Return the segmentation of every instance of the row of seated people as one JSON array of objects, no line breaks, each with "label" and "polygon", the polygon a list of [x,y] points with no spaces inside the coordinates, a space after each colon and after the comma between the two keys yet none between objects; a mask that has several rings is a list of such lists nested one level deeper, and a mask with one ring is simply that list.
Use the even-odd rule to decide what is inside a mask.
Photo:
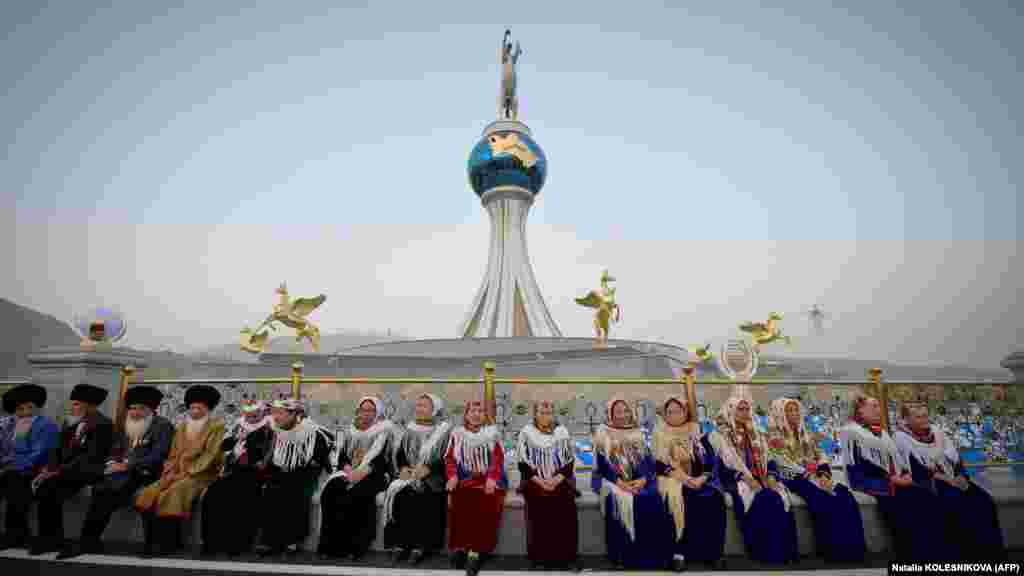
[{"label": "row of seated people", "polygon": [[[202,540],[204,553],[236,555],[251,550],[258,534],[270,555],[296,550],[308,536],[312,498],[320,498],[319,554],[360,559],[376,537],[377,494],[384,493],[385,545],[395,550],[395,561],[417,563],[443,546],[445,531],[454,562],[474,575],[494,550],[509,483],[498,429],[486,424],[481,401],[467,402],[461,426],[449,424],[441,398],[427,393],[417,399],[415,420],[400,428],[386,419],[380,398],[362,398],[352,427],[334,434],[304,415],[301,403],[291,400],[246,404],[230,430],[208,413],[220,402],[215,388],[198,385],[186,391],[187,419],[176,427],[155,412],[163,397],[155,387],[133,386],[127,393],[128,414],[123,432],[115,433],[112,422],[97,411],[107,392],[84,384],[73,389],[71,413],[63,430],[37,412],[46,402],[46,390],[26,384],[4,394],[4,409],[15,416],[3,421],[0,497],[8,500],[3,548],[28,546],[33,555],[59,551],[59,559],[103,550],[99,539],[117,506],[133,506],[143,516],[146,555],[170,553],[180,546],[181,522],[190,518],[194,501],[203,495]],[[622,568],[685,568],[687,561],[721,565],[725,539],[727,494],[730,498],[750,557],[764,563],[784,564],[798,559],[796,525],[790,506],[790,492],[802,496],[813,514],[817,553],[831,561],[858,563],[865,555],[864,529],[852,490],[874,495],[894,535],[894,556],[907,558],[996,559],[1006,554],[992,497],[965,476],[955,445],[929,424],[927,405],[903,405],[903,423],[893,436],[879,428],[880,408],[877,399],[858,395],[841,439],[848,486],[833,480],[825,455],[805,427],[800,401],[782,397],[773,403],[768,431],[754,424],[749,398],[733,397],[723,404],[712,433],[703,434],[687,402],[674,396],[665,400],[650,443],[636,423],[627,401],[609,400],[605,423],[593,434],[596,462],[591,488],[600,496],[608,556]],[[574,449],[568,431],[556,422],[551,403],[533,405],[533,421],[518,434],[519,491],[526,501],[528,557],[537,564],[579,566]],[[61,503],[86,485],[93,486],[89,509],[77,544],[64,545]],[[26,505],[37,499],[39,536],[29,547]]]}]

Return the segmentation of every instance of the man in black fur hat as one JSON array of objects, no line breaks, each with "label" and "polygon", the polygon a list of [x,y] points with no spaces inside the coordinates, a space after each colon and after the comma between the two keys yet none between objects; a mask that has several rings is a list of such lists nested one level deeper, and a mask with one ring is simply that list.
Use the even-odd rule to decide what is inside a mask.
[{"label": "man in black fur hat", "polygon": [[105,470],[104,478],[93,487],[89,509],[82,528],[79,546],[66,546],[56,558],[61,559],[73,557],[82,554],[102,554],[101,536],[108,524],[114,511],[119,507],[132,504],[135,492],[140,488],[158,479],[169,452],[174,434],[174,426],[165,418],[156,413],[164,396],[156,387],[140,385],[128,388],[124,398],[127,411],[124,429],[118,436]]},{"label": "man in black fur hat", "polygon": [[46,467],[33,481],[33,487],[38,504],[38,538],[29,553],[34,556],[60,550],[64,543],[63,518],[63,502],[81,490],[84,486],[94,484],[102,480],[114,437],[113,422],[96,409],[108,397],[105,389],[83,383],[76,386],[71,393],[71,413],[66,419],[58,459]]},{"label": "man in black fur hat", "polygon": [[8,390],[3,396],[3,410],[12,416],[0,419],[0,503],[6,498],[7,504],[5,516],[6,532],[0,540],[0,550],[11,548],[25,548],[28,542],[28,529],[27,522],[28,506],[32,499],[31,480],[48,462],[51,452],[55,450],[60,440],[60,431],[55,421],[37,413],[45,404],[47,397],[46,388],[32,384],[24,384]]}]

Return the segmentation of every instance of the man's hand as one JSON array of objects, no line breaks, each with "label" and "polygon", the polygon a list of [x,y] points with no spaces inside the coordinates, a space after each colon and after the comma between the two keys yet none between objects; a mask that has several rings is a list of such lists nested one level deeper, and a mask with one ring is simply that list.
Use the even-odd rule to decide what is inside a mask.
[{"label": "man's hand", "polygon": [[400,476],[399,476],[401,480],[406,481],[411,480],[413,476],[413,470],[408,467],[404,467],[400,472]]},{"label": "man's hand", "polygon": [[358,483],[368,475],[367,471],[357,469],[351,472],[348,477],[349,482],[352,484]]},{"label": "man's hand", "polygon": [[413,474],[414,478],[418,480],[422,480],[430,475],[430,471],[429,467],[421,464],[413,470]]},{"label": "man's hand", "polygon": [[458,481],[457,477],[452,477],[447,481],[446,486],[446,491],[450,493],[456,489],[458,485]]},{"label": "man's hand", "polygon": [[616,482],[616,484],[619,488],[627,492],[634,493],[635,491],[631,483],[621,479]]},{"label": "man's hand", "polygon": [[646,478],[639,478],[641,479],[633,480],[632,484],[637,492],[641,490],[646,486],[647,480]]},{"label": "man's hand", "polygon": [[353,472],[353,468],[350,464],[346,464],[343,468],[343,471],[347,476],[351,476]]},{"label": "man's hand", "polygon": [[110,466],[109,471],[110,474],[117,473],[127,472],[129,468],[128,464],[125,462],[115,462]]},{"label": "man's hand", "polygon": [[670,478],[671,477],[681,482],[686,483],[688,477],[683,470],[679,469],[673,469],[670,474]]},{"label": "man's hand", "polygon": [[496,482],[491,478],[487,478],[485,482],[484,489],[485,493],[489,495],[494,494],[496,487]]}]

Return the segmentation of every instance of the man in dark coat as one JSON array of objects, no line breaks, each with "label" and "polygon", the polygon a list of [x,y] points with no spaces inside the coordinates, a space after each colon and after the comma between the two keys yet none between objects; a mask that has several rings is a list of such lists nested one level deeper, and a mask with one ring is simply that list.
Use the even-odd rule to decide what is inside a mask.
[{"label": "man in dark coat", "polygon": [[64,543],[63,520],[63,502],[87,485],[94,484],[103,479],[106,463],[113,443],[114,431],[112,420],[97,411],[97,407],[106,399],[107,390],[86,384],[79,384],[71,392],[71,412],[62,431],[62,440],[59,452],[59,458],[49,464],[33,481],[33,488],[38,504],[38,538],[30,550],[30,555],[35,556],[60,550]]},{"label": "man in dark coat", "polygon": [[164,396],[157,388],[150,386],[133,386],[126,391],[125,405],[128,409],[124,429],[117,437],[102,480],[93,485],[89,509],[82,528],[79,546],[68,545],[58,554],[57,559],[71,558],[80,554],[102,553],[101,536],[108,524],[114,511],[119,507],[132,505],[137,490],[159,478],[163,464],[169,453],[174,433],[174,426],[165,418],[155,413]]},{"label": "man in dark coat", "polygon": [[12,415],[2,422],[0,437],[0,502],[6,499],[7,503],[5,517],[6,533],[0,540],[0,550],[11,548],[25,548],[28,542],[28,529],[27,522],[28,506],[32,499],[31,482],[35,475],[48,463],[48,459],[57,447],[60,437],[60,432],[56,422],[37,413],[45,404],[47,397],[46,388],[33,384],[25,384],[8,390],[3,397],[3,410]]}]

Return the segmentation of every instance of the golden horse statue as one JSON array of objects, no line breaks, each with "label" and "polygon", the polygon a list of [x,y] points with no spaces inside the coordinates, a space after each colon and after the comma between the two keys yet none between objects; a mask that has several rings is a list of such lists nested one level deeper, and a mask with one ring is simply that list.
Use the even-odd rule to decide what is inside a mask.
[{"label": "golden horse statue", "polygon": [[246,327],[241,330],[241,349],[251,353],[258,354],[263,352],[268,341],[269,333],[263,328],[277,329],[275,323],[278,322],[296,330],[296,341],[301,342],[303,338],[308,339],[314,351],[318,353],[320,349],[320,329],[306,318],[311,313],[324,303],[327,296],[323,294],[310,298],[298,298],[294,300],[290,299],[286,284],[282,283],[275,292],[279,297],[279,303],[273,306],[273,311],[254,331]]},{"label": "golden horse statue", "polygon": [[788,336],[784,336],[778,323],[784,318],[781,313],[771,312],[766,323],[747,322],[739,326],[740,330],[751,334],[755,351],[759,351],[761,345],[765,345],[779,341],[784,341],[787,345],[791,344],[791,340]]},{"label": "golden horse statue", "polygon": [[617,324],[620,320],[620,307],[615,301],[616,288],[609,287],[608,283],[617,281],[605,270],[601,276],[599,289],[590,291],[584,298],[575,298],[576,303],[585,307],[596,309],[594,323],[597,345],[606,347],[609,337],[610,325],[613,320]]}]

